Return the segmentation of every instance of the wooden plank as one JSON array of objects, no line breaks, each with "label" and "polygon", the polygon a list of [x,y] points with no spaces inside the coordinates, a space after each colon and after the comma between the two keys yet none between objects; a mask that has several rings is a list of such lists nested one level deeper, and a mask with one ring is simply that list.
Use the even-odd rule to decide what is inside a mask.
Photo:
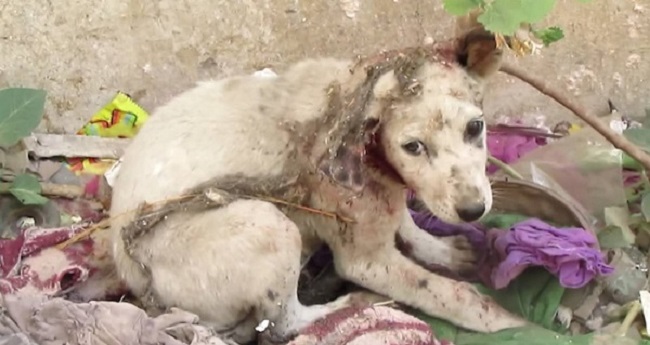
[{"label": "wooden plank", "polygon": [[60,157],[65,157],[69,158],[74,157],[102,158],[107,159],[118,159],[123,154],[126,147],[129,143],[131,139],[111,138],[104,138],[95,136],[73,135],[66,135],[34,133],[32,135],[23,139],[23,142],[29,153],[39,158]]}]

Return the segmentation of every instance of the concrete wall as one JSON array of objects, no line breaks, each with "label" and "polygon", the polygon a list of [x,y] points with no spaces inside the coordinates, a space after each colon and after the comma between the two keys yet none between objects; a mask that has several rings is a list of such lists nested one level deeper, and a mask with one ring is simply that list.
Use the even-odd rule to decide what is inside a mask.
[{"label": "concrete wall", "polygon": [[[45,88],[49,93],[46,117],[40,129],[56,133],[75,131],[118,90],[130,93],[149,111],[199,79],[252,71],[264,67],[279,69],[286,64],[308,56],[350,57],[383,49],[415,44],[430,36],[436,39],[450,34],[453,19],[442,10],[441,0],[185,0],[36,0],[14,1],[0,1],[0,87],[21,86]],[[604,110],[608,96],[623,110],[631,114],[640,114],[649,103],[650,89],[647,85],[650,74],[650,0],[594,0],[589,4],[582,4],[575,0],[559,0],[551,20],[563,28],[567,37],[538,56],[523,58],[517,62],[551,82],[584,99],[590,107]],[[527,86],[499,75],[491,84],[486,106],[488,114],[514,116],[521,115],[534,116],[542,114],[555,120],[567,116],[566,112]]]}]

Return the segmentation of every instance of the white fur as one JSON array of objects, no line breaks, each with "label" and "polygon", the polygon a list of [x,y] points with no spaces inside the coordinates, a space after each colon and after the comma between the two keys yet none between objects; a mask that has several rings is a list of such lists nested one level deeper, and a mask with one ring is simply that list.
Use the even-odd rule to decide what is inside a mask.
[{"label": "white fur", "polygon": [[[350,74],[351,62],[331,59],[305,60],[275,78],[239,77],[203,82],[157,109],[126,151],[114,188],[111,212],[115,262],[119,273],[136,295],[142,296],[150,284],[160,302],[196,313],[207,323],[241,341],[251,340],[260,321],[271,320],[270,332],[280,336],[293,334],[310,322],[351,303],[349,295],[326,305],[305,307],[298,301],[296,292],[301,255],[307,255],[323,241],[332,249],[338,274],[373,291],[476,331],[493,331],[525,324],[477,292],[471,285],[440,277],[408,260],[395,247],[395,234],[414,246],[414,253],[422,262],[447,265],[458,270],[472,265],[475,258],[468,246],[455,240],[433,238],[415,225],[406,212],[404,186],[371,169],[367,172],[368,186],[358,195],[316,174],[306,180],[311,197],[306,206],[351,217],[355,223],[344,223],[328,217],[296,209],[282,212],[270,201],[242,199],[223,207],[199,213],[173,213],[140,240],[131,258],[126,252],[119,231],[134,218],[130,212],[144,202],[153,203],[179,196],[200,183],[235,174],[264,181],[286,174],[294,163],[312,161],[329,147],[322,133],[297,133],[304,136],[317,135],[314,148],[301,161],[289,155],[298,143],[286,126],[298,128],[325,115],[328,87],[335,82],[345,91],[357,86],[363,72]],[[468,203],[485,203],[487,213],[492,203],[491,189],[485,173],[486,154],[484,134],[482,147],[463,140],[466,123],[483,115],[478,100],[483,75],[473,70],[426,63],[417,76],[423,94],[405,102],[391,105],[390,115],[381,119],[380,140],[388,162],[396,169],[409,188],[413,189],[435,215],[450,222],[460,221],[455,209]],[[381,77],[373,89],[377,100],[394,93],[398,82],[390,71]],[[408,155],[400,145],[414,139],[420,140],[437,153],[434,157]],[[375,101],[368,110],[369,116],[379,116],[380,104]],[[142,271],[143,266],[151,270],[151,281]],[[296,170],[313,169],[308,164]]]}]

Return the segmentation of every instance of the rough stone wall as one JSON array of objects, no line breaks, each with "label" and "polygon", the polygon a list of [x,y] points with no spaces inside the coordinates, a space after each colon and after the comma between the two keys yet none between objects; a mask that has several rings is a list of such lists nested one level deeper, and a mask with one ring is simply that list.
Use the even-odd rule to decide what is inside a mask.
[{"label": "rough stone wall", "polygon": [[[437,40],[451,33],[453,19],[442,10],[442,0],[331,0],[327,1],[293,0],[45,0],[14,1],[0,0],[0,87],[19,86],[43,88],[49,92],[46,116],[40,130],[58,133],[75,131],[118,90],[131,94],[147,109],[151,110],[199,79],[251,72],[264,66],[276,69],[304,57],[325,56],[344,57],[423,42],[427,35]],[[649,104],[650,88],[646,85],[650,74],[650,0],[594,0],[586,5],[574,0],[560,0],[552,16],[552,23],[562,26],[567,37],[538,56],[526,57],[516,62],[585,100],[589,107],[606,112],[606,97],[611,98],[619,108],[632,115],[641,114]],[[527,86],[500,75],[490,85],[486,106],[488,115],[525,116],[545,115],[553,119],[567,117],[568,113]]]}]

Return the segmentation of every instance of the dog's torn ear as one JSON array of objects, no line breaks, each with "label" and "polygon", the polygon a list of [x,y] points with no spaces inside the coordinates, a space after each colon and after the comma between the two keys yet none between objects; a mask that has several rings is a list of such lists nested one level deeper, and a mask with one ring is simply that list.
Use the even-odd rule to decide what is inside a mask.
[{"label": "dog's torn ear", "polygon": [[329,92],[328,119],[327,124],[331,129],[328,144],[328,150],[321,159],[319,166],[321,171],[337,184],[355,192],[361,192],[366,182],[364,167],[364,161],[368,146],[373,142],[374,136],[380,126],[380,112],[375,101],[382,98],[388,94],[396,83],[394,75],[381,68],[370,67],[366,69],[367,75],[361,84],[344,94],[339,87],[332,87]]},{"label": "dog's torn ear", "polygon": [[466,69],[472,76],[480,78],[486,78],[497,72],[501,65],[503,53],[502,49],[497,46],[495,35],[484,28],[482,24],[478,22],[478,16],[482,13],[478,10],[474,10],[464,16],[459,16],[456,22],[455,35],[457,42],[457,46],[456,51],[458,63]]}]

